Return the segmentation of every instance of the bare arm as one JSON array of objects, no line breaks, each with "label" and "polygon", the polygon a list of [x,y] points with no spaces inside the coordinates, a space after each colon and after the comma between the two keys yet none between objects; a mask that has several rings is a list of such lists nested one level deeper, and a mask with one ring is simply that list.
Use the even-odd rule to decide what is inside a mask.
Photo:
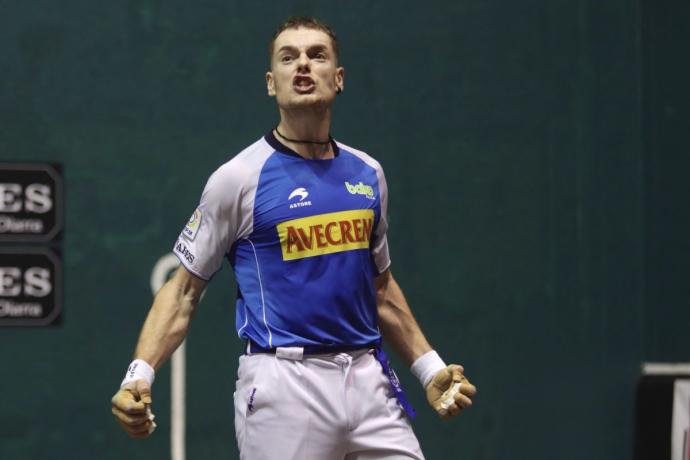
[{"label": "bare arm", "polygon": [[419,357],[432,349],[420,328],[410,309],[401,289],[388,269],[375,279],[377,299],[377,306],[379,321],[379,327],[385,339],[405,362],[409,366]]},{"label": "bare arm", "polygon": [[[158,292],[141,331],[137,345],[134,358],[142,360],[149,364],[154,370],[158,370],[169,358],[186,337],[192,317],[207,282],[189,273],[184,267],[180,267],[173,276]],[[112,398],[112,412],[121,426],[130,436],[138,438],[148,437],[152,433],[155,426],[150,408],[152,401],[150,384],[144,379],[140,379],[136,378],[124,385]]]},{"label": "bare arm", "polygon": [[[413,315],[401,289],[388,270],[375,279],[379,327],[385,339],[409,366],[423,355],[432,350]],[[429,403],[443,419],[449,419],[460,414],[461,410],[472,405],[472,398],[476,393],[476,387],[470,383],[464,375],[464,368],[454,363],[445,368],[438,370],[429,384],[425,388],[427,399]]]},{"label": "bare arm", "polygon": [[184,267],[180,267],[169,281],[165,283],[156,296],[140,334],[135,353],[134,358],[144,360],[157,370],[165,363],[185,338],[189,329],[190,323],[201,295],[206,286],[207,282],[189,273]]}]

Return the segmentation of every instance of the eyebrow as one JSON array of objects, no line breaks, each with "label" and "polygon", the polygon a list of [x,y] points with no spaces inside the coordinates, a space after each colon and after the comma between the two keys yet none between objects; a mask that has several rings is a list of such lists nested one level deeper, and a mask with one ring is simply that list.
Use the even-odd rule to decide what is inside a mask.
[{"label": "eyebrow", "polygon": [[[312,45],[307,48],[307,52],[320,51],[328,51],[328,47],[326,45],[322,44],[314,44],[316,45]],[[297,47],[292,46],[288,45],[284,45],[276,51],[276,53],[280,53],[284,51],[290,51],[288,52],[298,51]]]}]

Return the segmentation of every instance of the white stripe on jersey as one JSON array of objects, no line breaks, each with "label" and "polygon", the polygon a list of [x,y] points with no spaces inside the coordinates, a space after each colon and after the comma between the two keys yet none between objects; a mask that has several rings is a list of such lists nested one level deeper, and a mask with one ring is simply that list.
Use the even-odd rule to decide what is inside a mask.
[{"label": "white stripe on jersey", "polygon": [[269,348],[273,348],[272,341],[272,334],[267,322],[266,317],[266,310],[265,306],[264,293],[261,276],[260,269],[256,249],[253,243],[249,238],[245,238],[251,245],[253,250],[256,263],[259,285],[261,297],[263,317],[263,321],[266,328],[268,332],[268,342]]}]

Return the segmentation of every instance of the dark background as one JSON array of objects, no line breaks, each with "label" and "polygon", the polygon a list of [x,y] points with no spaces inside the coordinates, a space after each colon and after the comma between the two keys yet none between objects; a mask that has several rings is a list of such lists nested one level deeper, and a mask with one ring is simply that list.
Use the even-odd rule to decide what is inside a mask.
[{"label": "dark background", "polygon": [[[480,391],[473,408],[458,420],[444,424],[425,406],[420,386],[398,361],[399,374],[420,414],[414,425],[429,459],[624,459],[632,457],[635,384],[643,361],[690,361],[688,290],[690,217],[688,207],[689,41],[690,5],[687,1],[555,0],[433,2],[199,1],[55,1],[0,2],[0,160],[62,162],[66,180],[66,226],[64,234],[65,308],[61,326],[40,329],[6,328],[0,329],[0,459],[149,459],[169,456],[169,365],[160,371],[154,387],[158,432],[148,441],[130,441],[111,418],[109,400],[123,376],[151,299],[149,276],[157,259],[167,253],[195,206],[207,177],[216,167],[269,130],[278,120],[274,101],[266,96],[267,43],[277,24],[290,14],[315,14],[330,23],[339,35],[347,85],[335,108],[333,136],[378,158],[386,170],[390,191],[390,234],[394,272],[432,343],[448,361],[460,361]],[[240,344],[234,331],[234,282],[227,266],[214,280],[198,312],[188,342],[188,459],[236,458],[231,399]]]}]

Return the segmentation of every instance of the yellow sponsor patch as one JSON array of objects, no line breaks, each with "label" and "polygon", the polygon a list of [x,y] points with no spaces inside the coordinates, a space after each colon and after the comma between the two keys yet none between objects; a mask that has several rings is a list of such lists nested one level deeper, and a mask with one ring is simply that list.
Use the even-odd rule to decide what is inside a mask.
[{"label": "yellow sponsor patch", "polygon": [[201,211],[197,208],[192,215],[189,220],[187,224],[183,230],[182,235],[192,242],[195,238],[198,230],[202,219],[202,215]]},{"label": "yellow sponsor patch", "polygon": [[374,211],[370,209],[353,210],[323,214],[287,221],[276,226],[280,238],[283,260],[292,260],[346,251],[369,248],[374,219]]}]

